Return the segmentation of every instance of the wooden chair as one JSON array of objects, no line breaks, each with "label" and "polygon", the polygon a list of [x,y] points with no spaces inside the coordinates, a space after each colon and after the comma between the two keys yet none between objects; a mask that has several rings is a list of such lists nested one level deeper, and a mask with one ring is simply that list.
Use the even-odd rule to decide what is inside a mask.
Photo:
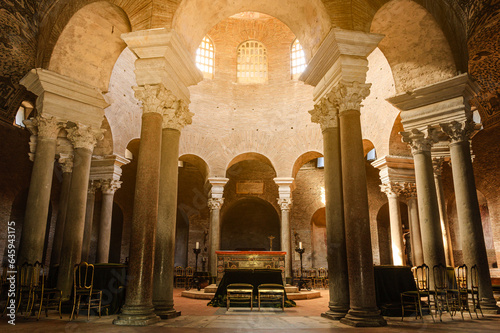
[{"label": "wooden chair", "polygon": [[229,284],[227,287],[226,302],[227,300],[227,310],[229,310],[231,300],[239,302],[243,301],[245,302],[249,301],[251,310],[253,310],[253,284],[236,283],[234,284]]},{"label": "wooden chair", "polygon": [[404,315],[405,309],[413,310],[416,314],[416,320],[419,316],[423,321],[423,311],[422,311],[425,306],[428,308],[433,321],[435,322],[431,307],[431,294],[429,288],[429,267],[424,264],[423,265],[416,267],[413,271],[414,276],[416,283],[417,290],[407,291],[400,294],[401,299],[402,313],[402,322],[404,319]]},{"label": "wooden chair", "polygon": [[449,298],[450,294],[448,291],[448,282],[447,271],[446,267],[442,264],[438,264],[433,266],[434,284],[434,290],[430,291],[433,294],[436,308],[436,312],[439,312],[440,321],[442,321],[442,312],[447,311],[453,320],[453,315],[451,307],[450,309]]},{"label": "wooden chair", "polygon": [[90,309],[94,308],[98,309],[99,318],[101,317],[102,299],[102,291],[94,289],[93,285],[94,275],[94,265],[84,262],[74,265],[74,302],[72,312],[70,316],[70,322],[74,317],[78,318],[79,311],[81,305],[88,306],[88,311],[87,320],[90,320]]},{"label": "wooden chair", "polygon": [[277,284],[262,284],[258,286],[258,307],[260,311],[262,301],[267,301],[274,302],[279,301],[283,312],[284,311],[285,293],[285,289],[283,285]]},{"label": "wooden chair", "polygon": [[176,288],[180,288],[185,287],[185,283],[186,281],[184,268],[180,266],[176,266],[174,270],[174,284]]},{"label": "wooden chair", "polygon": [[189,266],[185,268],[185,288],[191,288],[192,285],[194,272],[194,268]]},{"label": "wooden chair", "polygon": [[[17,272],[16,294],[17,292],[16,299],[17,306],[15,311],[18,312],[20,308],[22,315],[24,306],[25,304],[26,306],[25,310],[28,311],[30,303],[32,280],[31,282],[32,277],[33,265],[26,262],[19,266]],[[5,313],[6,308],[3,312]],[[9,303],[9,299],[7,303]]]},{"label": "wooden chair", "polygon": [[478,270],[477,265],[473,265],[471,268],[471,276],[470,274],[471,282],[471,288],[469,291],[471,295],[473,305],[473,309],[475,313],[477,318],[479,318],[477,311],[478,308],[481,313],[482,317],[484,317],[484,315],[481,308],[479,300],[479,289]]},{"label": "wooden chair", "polygon": [[472,320],[472,316],[470,311],[468,297],[469,297],[468,288],[468,283],[467,266],[464,264],[455,268],[456,285],[456,289],[449,290],[449,293],[453,295],[452,302],[453,300],[453,309],[455,312],[459,310],[461,313],[462,318],[464,321],[463,311],[467,310]]},{"label": "wooden chair", "polygon": [[39,282],[37,287],[33,289],[32,296],[33,298],[32,305],[38,303],[39,305],[37,316],[38,321],[43,308],[45,311],[46,317],[48,317],[48,310],[51,309],[58,310],[59,315],[62,320],[61,306],[62,298],[62,291],[58,289],[54,288],[46,288],[46,280],[45,269],[42,263],[36,262],[34,266],[34,270],[38,275]]},{"label": "wooden chair", "polygon": [[321,267],[317,272],[317,276],[315,280],[315,289],[318,285],[322,288],[324,288],[328,289],[327,280],[327,270],[323,267]]}]

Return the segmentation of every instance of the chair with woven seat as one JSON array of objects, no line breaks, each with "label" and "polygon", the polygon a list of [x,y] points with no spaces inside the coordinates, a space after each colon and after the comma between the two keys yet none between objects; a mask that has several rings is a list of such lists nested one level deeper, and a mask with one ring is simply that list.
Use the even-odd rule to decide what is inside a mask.
[{"label": "chair with woven seat", "polygon": [[253,290],[254,288],[252,284],[239,283],[228,284],[227,289],[226,299],[227,303],[227,310],[229,310],[231,301],[236,302],[248,302],[249,300],[251,310],[253,310]]},{"label": "chair with woven seat", "polygon": [[406,291],[400,294],[401,299],[402,313],[402,322],[404,319],[404,315],[405,309],[411,310],[415,311],[417,320],[419,316],[423,321],[423,308],[426,307],[428,308],[432,319],[435,322],[431,307],[431,294],[429,288],[429,267],[424,264],[416,267],[413,270],[412,269],[416,283],[416,290]]},{"label": "chair with woven seat", "polygon": [[446,267],[442,264],[438,264],[433,267],[434,286],[434,290],[429,291],[433,294],[436,308],[436,312],[439,312],[440,321],[442,321],[442,312],[447,311],[450,315],[453,320],[453,313],[449,303],[450,294],[448,291],[448,280],[447,271]]},{"label": "chair with woven seat", "polygon": [[477,318],[479,318],[477,311],[478,308],[481,313],[482,317],[484,317],[484,315],[481,308],[479,300],[479,289],[478,270],[477,265],[473,265],[471,268],[470,273],[471,271],[470,278],[471,282],[470,284],[471,288],[469,291],[471,295],[473,305],[473,309],[475,313]]},{"label": "chair with woven seat", "polygon": [[262,284],[258,286],[258,307],[260,311],[262,301],[274,302],[279,301],[283,312],[284,311],[285,293],[285,289],[283,285],[277,284]]},{"label": "chair with woven seat", "polygon": [[74,302],[72,312],[70,316],[70,322],[74,317],[78,319],[81,304],[88,307],[87,316],[87,320],[90,320],[90,309],[94,308],[98,310],[99,319],[101,317],[102,301],[102,291],[95,289],[93,285],[94,279],[94,265],[84,262],[74,265],[74,287],[73,292]]}]

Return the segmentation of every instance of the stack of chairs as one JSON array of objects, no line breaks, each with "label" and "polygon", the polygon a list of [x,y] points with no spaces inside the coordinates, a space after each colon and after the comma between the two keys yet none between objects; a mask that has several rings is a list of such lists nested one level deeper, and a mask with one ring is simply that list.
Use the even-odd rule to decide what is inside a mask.
[{"label": "stack of chairs", "polygon": [[323,288],[328,289],[328,272],[324,267],[320,267],[317,272],[317,276],[314,283],[314,287],[317,288]]},{"label": "stack of chairs", "polygon": [[185,287],[186,289],[191,288],[193,282],[194,268],[189,266],[185,268]]},{"label": "stack of chairs", "polygon": [[175,288],[184,288],[186,285],[186,278],[184,268],[180,266],[178,266],[174,268],[174,284]]}]

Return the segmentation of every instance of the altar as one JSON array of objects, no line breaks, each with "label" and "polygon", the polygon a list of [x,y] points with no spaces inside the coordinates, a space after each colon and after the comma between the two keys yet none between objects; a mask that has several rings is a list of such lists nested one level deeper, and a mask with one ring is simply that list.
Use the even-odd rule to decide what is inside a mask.
[{"label": "altar", "polygon": [[285,265],[285,256],[286,252],[282,251],[216,251],[217,259],[217,277],[216,282],[218,285],[223,276],[226,269],[280,269],[282,272],[282,276],[284,275]]}]

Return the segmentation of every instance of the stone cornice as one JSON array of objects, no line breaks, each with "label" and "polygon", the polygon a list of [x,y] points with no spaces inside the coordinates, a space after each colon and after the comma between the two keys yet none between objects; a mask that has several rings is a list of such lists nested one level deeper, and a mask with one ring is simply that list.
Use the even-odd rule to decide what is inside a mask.
[{"label": "stone cornice", "polygon": [[394,156],[388,155],[371,162],[372,166],[380,170],[379,173],[381,181],[384,184],[393,182],[397,183],[408,182],[415,182],[414,161],[412,157],[400,156]]},{"label": "stone cornice", "polygon": [[214,199],[221,199],[223,196],[224,187],[227,183],[229,180],[228,178],[220,177],[209,177],[208,180],[212,186],[211,190],[210,191],[210,197]]},{"label": "stone cornice", "polygon": [[287,199],[291,198],[291,194],[295,187],[295,179],[290,177],[276,177],[278,178],[274,178],[274,182],[278,185],[279,199]]},{"label": "stone cornice", "polygon": [[190,100],[188,86],[194,85],[203,80],[203,75],[196,66],[192,58],[177,33],[173,30],[164,28],[156,29],[142,30],[124,34],[121,37],[138,58],[135,65],[136,80],[138,85],[149,85],[162,83],[178,97],[188,103]]},{"label": "stone cornice", "polygon": [[122,173],[122,166],[129,163],[131,161],[119,155],[109,155],[107,156],[93,156],[91,164],[90,175],[90,179],[96,180],[105,179],[120,180]]},{"label": "stone cornice", "polygon": [[38,68],[30,71],[20,82],[27,90],[32,92],[38,96],[36,106],[39,114],[46,116],[50,116],[69,121],[99,128],[101,125],[104,115],[104,110],[108,105],[99,89],[79,81],[45,69]]},{"label": "stone cornice", "polygon": [[415,154],[425,152],[430,152],[431,148],[434,143],[439,141],[437,131],[433,128],[430,127],[426,130],[422,131],[415,129],[409,131],[401,132],[400,133],[402,136],[402,141],[408,143],[412,149],[412,153]]},{"label": "stone cornice", "polygon": [[81,124],[77,124],[75,127],[67,128],[68,138],[72,143],[75,149],[78,148],[83,148],[92,151],[96,145],[97,141],[102,140],[103,136],[103,130],[94,128]]}]

